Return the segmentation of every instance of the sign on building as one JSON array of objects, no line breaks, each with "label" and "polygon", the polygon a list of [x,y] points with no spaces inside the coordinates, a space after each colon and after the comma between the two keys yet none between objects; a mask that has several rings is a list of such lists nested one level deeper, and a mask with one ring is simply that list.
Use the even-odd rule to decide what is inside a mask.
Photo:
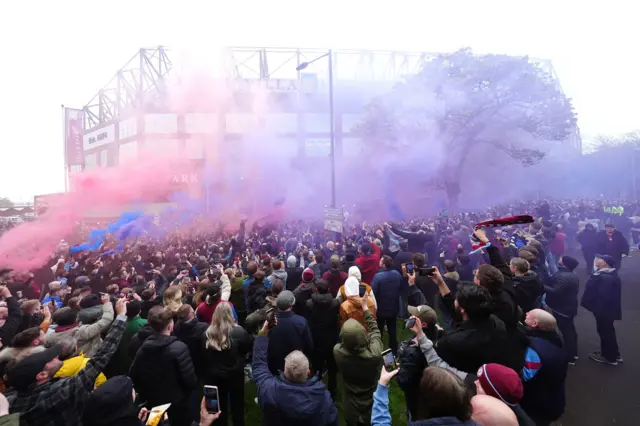
[{"label": "sign on building", "polygon": [[325,207],[324,212],[324,228],[325,230],[339,233],[343,233],[343,227],[344,213],[342,208],[338,209],[334,208],[329,208]]}]

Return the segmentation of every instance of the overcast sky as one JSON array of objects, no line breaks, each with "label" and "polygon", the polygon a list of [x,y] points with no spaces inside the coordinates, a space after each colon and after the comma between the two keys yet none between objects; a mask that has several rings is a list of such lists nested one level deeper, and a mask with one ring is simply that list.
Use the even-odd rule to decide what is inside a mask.
[{"label": "overcast sky", "polygon": [[94,1],[48,0],[18,1],[2,0],[0,5],[0,130],[3,162],[0,171],[0,195],[27,201],[34,195],[64,190],[61,104],[82,107],[140,47],[158,46],[211,48],[211,52],[224,45],[307,47],[431,51],[450,51],[467,46],[480,53],[526,54],[551,60],[564,90],[574,101],[583,138],[588,140],[599,134],[620,134],[640,128],[640,56],[637,18],[640,6],[631,1],[594,2],[590,5],[578,0],[548,1],[395,1],[326,0],[214,1],[112,0]]}]

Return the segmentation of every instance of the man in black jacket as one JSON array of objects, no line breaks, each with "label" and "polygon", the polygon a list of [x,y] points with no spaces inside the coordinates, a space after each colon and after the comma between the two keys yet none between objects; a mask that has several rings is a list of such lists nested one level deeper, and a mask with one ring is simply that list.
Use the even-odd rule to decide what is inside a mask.
[{"label": "man in black jacket", "polygon": [[475,373],[482,364],[489,363],[499,363],[519,371],[522,365],[522,361],[519,354],[511,350],[509,335],[503,322],[492,313],[490,293],[484,287],[470,284],[460,284],[455,300],[452,296],[440,273],[436,270],[433,277],[439,288],[443,303],[451,314],[463,320],[454,331],[448,333],[439,339],[435,346],[438,355],[451,366],[468,373]]},{"label": "man in black jacket", "polygon": [[598,232],[596,237],[597,253],[600,254],[611,256],[615,262],[618,271],[621,267],[622,259],[624,256],[628,256],[630,247],[626,238],[620,231],[616,230],[612,222],[610,220],[605,226],[605,230]]},{"label": "man in black jacket", "polygon": [[326,365],[328,376],[328,389],[334,401],[336,400],[337,378],[337,368],[333,354],[333,349],[339,340],[339,332],[337,319],[340,303],[329,291],[329,286],[326,280],[318,280],[316,283],[317,293],[312,294],[310,299],[306,302],[309,314],[309,324],[313,340],[314,351],[312,363],[318,374],[321,374]]},{"label": "man in black jacket", "polygon": [[191,358],[187,345],[171,334],[174,326],[171,312],[159,306],[153,308],[149,311],[148,322],[155,332],[144,341],[133,362],[129,374],[142,400],[146,401],[149,408],[167,403],[171,403],[168,414],[172,426],[189,425],[189,397],[191,393],[198,385]]},{"label": "man in black jacket", "polygon": [[574,364],[577,359],[577,340],[578,338],[574,322],[578,309],[579,278],[574,271],[579,265],[578,259],[568,256],[562,256],[559,261],[558,267],[558,271],[551,279],[549,285],[544,287],[546,295],[545,300],[546,305],[550,308],[556,320],[559,329],[564,339],[564,344],[570,359],[570,363]]},{"label": "man in black jacket", "polygon": [[510,260],[509,265],[512,275],[511,281],[513,282],[515,301],[522,310],[525,313],[540,306],[541,299],[543,292],[543,285],[540,279],[536,273],[530,270],[530,266],[528,261],[519,257],[515,257]]},{"label": "man in black jacket", "polygon": [[195,317],[195,313],[191,305],[186,304],[178,308],[176,322],[173,331],[173,335],[186,344],[189,350],[196,375],[201,377],[203,372],[200,357],[203,337],[208,327],[207,323],[201,322]]}]

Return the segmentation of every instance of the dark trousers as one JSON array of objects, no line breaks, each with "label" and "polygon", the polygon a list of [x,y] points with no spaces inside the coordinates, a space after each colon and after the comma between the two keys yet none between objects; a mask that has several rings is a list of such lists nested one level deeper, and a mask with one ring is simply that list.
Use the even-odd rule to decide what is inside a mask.
[{"label": "dark trousers", "polygon": [[612,362],[616,361],[617,357],[620,356],[618,344],[614,324],[614,320],[609,318],[595,316],[597,329],[597,330],[601,343],[601,353],[603,357]]},{"label": "dark trousers", "polygon": [[593,265],[596,253],[595,251],[591,250],[582,250],[587,270],[590,274],[593,270]]},{"label": "dark trousers", "polygon": [[564,346],[571,361],[577,356],[577,341],[578,337],[574,322],[575,317],[568,317],[562,316],[558,314],[554,314],[556,319],[558,328],[562,334],[564,342]]},{"label": "dark trousers", "polygon": [[316,373],[321,375],[326,366],[328,378],[327,388],[329,391],[333,400],[336,401],[337,383],[337,367],[333,353],[333,346],[326,348],[320,347],[314,351],[312,358],[313,366]]},{"label": "dark trousers", "polygon": [[171,405],[167,411],[167,414],[169,418],[169,424],[172,426],[190,426],[192,422],[189,414],[189,399],[185,398],[184,400],[177,402],[172,402]]},{"label": "dark trousers", "polygon": [[245,422],[244,409],[244,375],[242,374],[236,377],[230,378],[215,378],[206,384],[217,386],[218,390],[221,415],[215,423],[224,426],[228,424],[227,418],[231,417],[233,426],[244,426]]},{"label": "dark trousers", "polygon": [[389,345],[394,355],[397,355],[398,344],[397,339],[396,321],[396,317],[389,318],[379,317],[377,319],[377,324],[381,334],[381,338],[384,334],[384,328],[386,324],[389,335]]}]

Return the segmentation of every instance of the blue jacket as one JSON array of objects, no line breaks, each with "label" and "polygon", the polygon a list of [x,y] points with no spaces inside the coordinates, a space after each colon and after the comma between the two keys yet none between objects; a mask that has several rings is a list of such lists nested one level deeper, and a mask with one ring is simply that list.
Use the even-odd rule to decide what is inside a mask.
[{"label": "blue jacket", "polygon": [[[391,417],[389,413],[388,395],[389,387],[378,384],[377,388],[374,394],[374,400],[372,412],[371,423],[372,426],[392,426]],[[444,417],[415,421],[411,420],[409,414],[408,425],[411,426],[481,426],[472,420],[465,422],[461,421],[455,417]]]},{"label": "blue jacket", "polygon": [[615,269],[602,269],[593,273],[590,277],[585,287],[581,302],[582,306],[594,314],[594,316],[606,318],[614,320],[621,320],[621,281]]},{"label": "blue jacket", "polygon": [[524,383],[524,395],[520,402],[520,406],[536,424],[548,424],[561,417],[565,409],[565,383],[569,359],[559,336],[554,332],[538,332],[531,337],[531,348],[535,352],[527,351],[527,360],[523,371]]},{"label": "blue jacket", "polygon": [[60,297],[47,295],[42,301],[41,304],[45,305],[49,303],[54,302],[56,306],[56,310],[62,308],[63,304]]},{"label": "blue jacket", "polygon": [[[268,426],[272,425],[285,426],[339,426],[337,409],[330,395],[325,386],[318,376],[313,377],[303,384],[289,382],[283,376],[275,377],[271,374],[267,365],[267,353],[271,337],[258,336],[255,341],[254,346],[252,370],[253,378],[257,388],[258,402],[263,411],[263,425]],[[270,332],[276,331],[279,325]]]},{"label": "blue jacket", "polygon": [[371,287],[377,302],[377,309],[376,316],[379,318],[392,318],[397,317],[399,310],[399,299],[403,284],[403,280],[401,275],[398,271],[391,269],[381,269],[376,273],[372,282]]},{"label": "blue jacket", "polygon": [[270,370],[274,375],[284,370],[284,358],[291,352],[295,350],[301,350],[307,357],[311,357],[313,349],[313,342],[311,333],[305,318],[290,311],[288,312],[277,312],[278,325],[269,333],[269,337],[270,343],[268,353],[268,365]]}]

